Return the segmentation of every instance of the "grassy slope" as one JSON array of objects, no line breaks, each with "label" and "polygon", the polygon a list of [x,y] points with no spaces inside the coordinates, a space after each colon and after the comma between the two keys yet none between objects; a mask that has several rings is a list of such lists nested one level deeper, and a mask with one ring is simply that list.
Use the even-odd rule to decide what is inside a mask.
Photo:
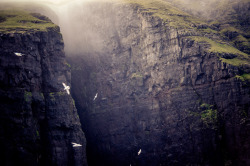
[{"label": "grassy slope", "polygon": [[[235,66],[239,66],[243,65],[250,64],[250,56],[243,52],[232,46],[232,43],[223,41],[224,36],[220,30],[215,30],[208,25],[204,20],[199,19],[184,12],[174,7],[169,3],[163,0],[124,0],[125,2],[139,5],[143,12],[149,13],[162,19],[166,26],[178,29],[184,29],[188,30],[193,29],[200,33],[200,36],[196,36],[190,37],[197,42],[202,43],[207,42],[211,47],[206,51],[211,52],[218,53],[218,57],[221,54],[234,54],[238,57],[231,59],[227,59],[220,57],[220,59],[224,62]],[[199,29],[200,25],[207,25],[204,27],[200,28]],[[246,39],[241,37],[242,41],[243,39],[246,43]],[[207,35],[209,37],[203,37]]]},{"label": "grassy slope", "polygon": [[194,24],[198,24],[203,23],[198,19],[174,7],[169,3],[162,0],[123,0],[128,3],[135,4],[139,5],[143,10],[143,11],[151,14],[154,16],[160,17],[168,26],[175,28],[183,28],[187,29],[192,28]]},{"label": "grassy slope", "polygon": [[[211,0],[207,1],[201,0],[188,0],[190,1],[182,0],[163,0],[166,1],[171,2],[171,4],[189,13],[194,16],[204,19],[211,23],[209,25],[214,28],[219,32],[222,37],[235,47],[248,54],[250,53],[250,28],[249,23],[250,13],[246,11],[242,11],[242,8],[246,10],[248,5],[250,4],[250,0]],[[230,34],[234,34],[234,37],[230,36]],[[241,9],[236,9],[239,8]]]},{"label": "grassy slope", "polygon": [[[162,19],[164,24],[168,27],[171,27],[177,29],[185,29],[186,31],[195,29],[195,31],[199,32],[201,36],[196,36],[190,37],[194,40],[201,43],[205,42],[211,45],[207,52],[212,52],[219,53],[218,55],[222,53],[230,54],[234,54],[239,55],[235,58],[231,59],[227,59],[221,58],[222,62],[228,63],[235,66],[238,66],[246,64],[250,64],[250,58],[248,54],[244,53],[232,46],[232,43],[228,42],[224,42],[222,39],[225,32],[228,28],[231,31],[235,31],[239,32],[239,30],[233,27],[227,27],[224,29],[216,30],[211,27],[215,24],[220,22],[214,20],[211,26],[204,21],[184,12],[173,6],[169,3],[164,0],[114,0],[117,2],[122,3],[120,2],[126,3],[135,4],[140,7],[141,11]],[[48,20],[44,19],[40,19],[31,15],[27,12],[19,10],[18,11],[12,10],[0,11],[0,32],[25,32],[30,30],[34,30],[45,31],[49,27],[55,27],[55,25]],[[247,44],[247,40],[243,35],[239,35],[235,40],[240,40],[244,41],[243,44]],[[223,0],[220,4],[218,8],[225,6],[227,0]],[[199,29],[200,25],[207,25],[204,27],[200,28]],[[178,0],[171,0],[176,1]],[[111,0],[109,1],[115,1]]]},{"label": "grassy slope", "polygon": [[45,17],[38,14],[31,14],[25,11],[19,10],[0,10],[0,32],[5,33],[13,33],[15,32],[22,33],[30,31],[45,31],[50,27],[55,27],[57,26],[50,21],[50,20]]}]

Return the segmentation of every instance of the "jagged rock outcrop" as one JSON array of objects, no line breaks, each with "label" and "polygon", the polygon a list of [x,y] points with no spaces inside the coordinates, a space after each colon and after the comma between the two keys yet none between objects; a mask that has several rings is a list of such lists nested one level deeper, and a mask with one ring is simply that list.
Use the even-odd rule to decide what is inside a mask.
[{"label": "jagged rock outcrop", "polygon": [[[62,84],[64,83],[70,86],[71,82],[71,75],[69,67],[65,59],[64,48],[64,44],[58,27],[53,25],[43,30],[39,30],[39,26],[49,26],[48,19],[37,14],[33,14],[38,20],[32,22],[38,29],[26,29],[25,24],[28,20],[25,22],[18,21],[12,30],[11,26],[6,28],[2,25],[9,25],[8,23],[2,24],[0,30],[0,108],[0,165],[6,166],[23,165],[29,166],[42,165],[76,165],[78,166],[87,165],[85,148],[86,142],[84,134],[82,131],[78,115],[71,95],[67,94]],[[12,10],[9,14],[4,13],[5,21],[17,17]],[[81,143],[82,147],[72,148],[72,142]],[[33,21],[35,18],[26,15],[25,19],[31,18]],[[19,10],[19,18],[22,17]],[[43,23],[44,19],[47,22]],[[22,28],[17,27],[22,26]]]},{"label": "jagged rock outcrop", "polygon": [[[171,165],[249,165],[249,132],[250,91],[248,79],[244,80],[242,75],[249,72],[249,64],[238,66],[226,61],[235,58],[234,54],[213,52],[209,50],[209,43],[196,41],[193,37],[201,36],[198,30],[194,30],[171,26],[160,18],[134,4],[124,4],[94,3],[86,7],[90,13],[84,15],[86,20],[90,20],[82,27],[82,31],[93,31],[98,38],[93,39],[86,34],[86,48],[96,48],[68,58],[72,66],[72,91],[81,120],[84,124],[83,128],[86,134],[89,165],[135,165],[148,166]],[[136,154],[141,148],[141,155]],[[102,43],[101,47],[96,43]]]}]

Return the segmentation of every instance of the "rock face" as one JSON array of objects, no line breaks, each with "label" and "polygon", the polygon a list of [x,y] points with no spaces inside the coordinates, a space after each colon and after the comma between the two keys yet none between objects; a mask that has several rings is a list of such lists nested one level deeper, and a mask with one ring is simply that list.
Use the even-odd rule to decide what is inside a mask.
[{"label": "rock face", "polygon": [[[0,165],[24,165],[28,166],[43,165],[86,165],[86,157],[85,146],[86,142],[72,97],[65,92],[62,82],[70,86],[71,80],[70,70],[65,60],[65,55],[63,50],[64,46],[60,32],[58,27],[48,29],[45,31],[30,31],[23,33],[0,33],[0,104],[1,108],[0,115]],[[73,148],[71,142],[80,143],[82,147]]]},{"label": "rock face", "polygon": [[[173,165],[250,165],[250,156],[249,113],[250,89],[248,80],[243,81],[236,75],[241,75],[245,72],[249,73],[249,66],[238,67],[222,62],[219,57],[232,57],[208,51],[206,44],[199,43],[189,37],[199,35],[196,31],[168,27],[161,19],[143,11],[135,5],[99,4],[87,6],[89,14],[86,20],[90,20],[82,27],[82,32],[91,30],[86,28],[90,26],[101,45],[97,45],[97,40],[86,37],[87,42],[84,47],[91,48],[96,45],[97,49],[89,50],[80,55],[70,57],[69,60],[72,66],[72,91],[83,126],[87,141],[88,165],[111,165],[115,166],[130,165],[150,166]],[[141,155],[137,154],[141,148]]]}]

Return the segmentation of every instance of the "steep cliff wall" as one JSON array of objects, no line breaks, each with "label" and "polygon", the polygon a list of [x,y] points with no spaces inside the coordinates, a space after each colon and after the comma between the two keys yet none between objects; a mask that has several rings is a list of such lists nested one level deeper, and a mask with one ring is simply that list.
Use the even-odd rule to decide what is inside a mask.
[{"label": "steep cliff wall", "polygon": [[[64,89],[62,82],[70,86],[71,78],[70,70],[65,59],[65,55],[63,50],[64,46],[60,32],[58,27],[51,23],[46,17],[36,14],[31,15],[22,11],[0,11],[0,15],[2,19],[0,23],[0,105],[1,109],[0,114],[0,165],[33,165],[86,165],[85,139],[84,134],[81,129],[81,125],[79,119],[72,97]],[[72,148],[72,142],[83,144],[82,147]]]},{"label": "steep cliff wall", "polygon": [[[152,2],[149,9],[145,9],[146,5],[128,4],[93,3],[87,6],[88,14],[81,10],[85,21],[84,26],[75,26],[74,28],[81,27],[83,37],[85,31],[94,33],[94,37],[85,34],[86,43],[83,48],[91,48],[81,54],[76,50],[77,55],[69,58],[72,68],[72,79],[73,95],[86,134],[89,165],[139,165],[143,166],[174,165],[249,165],[249,103],[250,99],[249,78],[249,56],[229,46],[213,41],[219,36],[211,35],[212,39],[206,38],[199,28],[203,28],[200,22],[192,22],[188,16],[180,12],[173,13],[173,8],[168,8],[160,3],[155,6]],[[156,10],[161,7],[166,15],[162,16]],[[71,22],[78,18],[73,15]],[[141,155],[136,154],[141,148]]]},{"label": "steep cliff wall", "polygon": [[208,20],[206,27],[207,26],[211,26],[211,28],[215,30],[219,30],[221,34],[227,42],[229,42],[240,50],[248,54],[249,54],[250,46],[249,24],[250,22],[250,0],[212,0],[208,1],[200,0],[164,0],[196,17],[202,18]]}]

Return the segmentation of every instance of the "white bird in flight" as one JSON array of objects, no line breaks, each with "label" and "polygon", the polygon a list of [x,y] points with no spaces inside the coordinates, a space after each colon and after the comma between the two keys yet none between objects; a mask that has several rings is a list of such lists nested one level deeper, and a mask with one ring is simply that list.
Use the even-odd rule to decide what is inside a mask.
[{"label": "white bird in flight", "polygon": [[64,87],[64,91],[65,89],[67,93],[70,94],[70,93],[69,89],[71,88],[64,83],[62,83]]},{"label": "white bird in flight", "polygon": [[72,142],[73,147],[78,147],[82,146],[82,145]]},{"label": "white bird in flight", "polygon": [[23,56],[25,54],[15,52],[14,54],[17,56]]},{"label": "white bird in flight", "polygon": [[141,148],[138,152],[138,155],[142,154],[141,153]]},{"label": "white bird in flight", "polygon": [[96,99],[98,95],[98,94],[97,92],[93,100],[93,101],[96,100]]}]

